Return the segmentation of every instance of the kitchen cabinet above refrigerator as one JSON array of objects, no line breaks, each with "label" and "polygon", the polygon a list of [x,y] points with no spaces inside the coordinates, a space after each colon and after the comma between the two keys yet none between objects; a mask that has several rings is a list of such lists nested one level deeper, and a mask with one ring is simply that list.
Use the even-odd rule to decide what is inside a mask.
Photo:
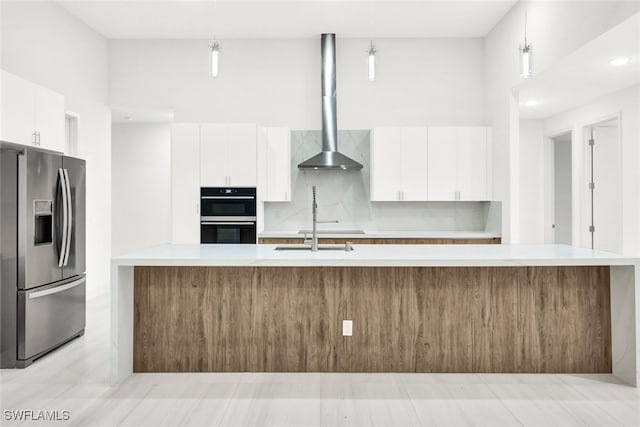
[{"label": "kitchen cabinet above refrigerator", "polygon": [[58,152],[64,152],[65,127],[65,105],[63,96],[53,91],[25,80],[5,71],[1,71],[2,82],[1,103],[2,125],[0,129],[0,140],[7,142],[40,148]]}]

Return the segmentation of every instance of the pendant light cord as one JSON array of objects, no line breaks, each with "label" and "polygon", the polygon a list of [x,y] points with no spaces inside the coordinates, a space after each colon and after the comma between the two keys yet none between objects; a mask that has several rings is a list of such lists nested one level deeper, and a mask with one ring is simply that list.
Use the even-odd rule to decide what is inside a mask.
[{"label": "pendant light cord", "polygon": [[525,49],[527,45],[527,11],[528,13],[527,6],[527,0],[523,0],[524,4],[524,39]]}]

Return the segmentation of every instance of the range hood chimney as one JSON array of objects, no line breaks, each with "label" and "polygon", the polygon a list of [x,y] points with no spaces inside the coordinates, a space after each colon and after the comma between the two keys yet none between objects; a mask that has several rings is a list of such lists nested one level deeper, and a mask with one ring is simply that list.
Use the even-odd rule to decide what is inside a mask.
[{"label": "range hood chimney", "polygon": [[358,170],[362,169],[363,165],[351,159],[337,151],[337,124],[336,101],[336,61],[335,34],[321,34],[322,73],[321,79],[322,89],[322,152],[299,164],[297,168],[308,170],[335,169],[340,170]]}]

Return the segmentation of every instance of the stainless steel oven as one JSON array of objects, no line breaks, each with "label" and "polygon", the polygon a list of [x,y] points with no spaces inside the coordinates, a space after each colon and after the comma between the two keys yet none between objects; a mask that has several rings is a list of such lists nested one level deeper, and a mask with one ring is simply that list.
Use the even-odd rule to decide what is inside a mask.
[{"label": "stainless steel oven", "polygon": [[256,244],[256,188],[234,188],[202,187],[201,192],[201,243],[248,244]]}]

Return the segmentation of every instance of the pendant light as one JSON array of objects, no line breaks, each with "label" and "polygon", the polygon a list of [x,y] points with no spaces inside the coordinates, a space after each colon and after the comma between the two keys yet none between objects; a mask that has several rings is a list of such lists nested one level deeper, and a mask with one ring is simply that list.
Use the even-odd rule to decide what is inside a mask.
[{"label": "pendant light", "polygon": [[522,78],[526,79],[532,77],[533,68],[532,59],[533,61],[532,52],[532,48],[531,44],[527,42],[527,4],[526,0],[524,2],[524,45],[519,47],[520,57],[520,74]]},{"label": "pendant light", "polygon": [[210,73],[211,77],[218,77],[220,72],[219,63],[219,43],[215,38],[209,46],[210,50]]},{"label": "pendant light", "polygon": [[368,51],[368,79],[371,81],[375,81],[376,75],[376,52],[375,45],[374,47],[372,40],[371,43],[370,47]]}]

